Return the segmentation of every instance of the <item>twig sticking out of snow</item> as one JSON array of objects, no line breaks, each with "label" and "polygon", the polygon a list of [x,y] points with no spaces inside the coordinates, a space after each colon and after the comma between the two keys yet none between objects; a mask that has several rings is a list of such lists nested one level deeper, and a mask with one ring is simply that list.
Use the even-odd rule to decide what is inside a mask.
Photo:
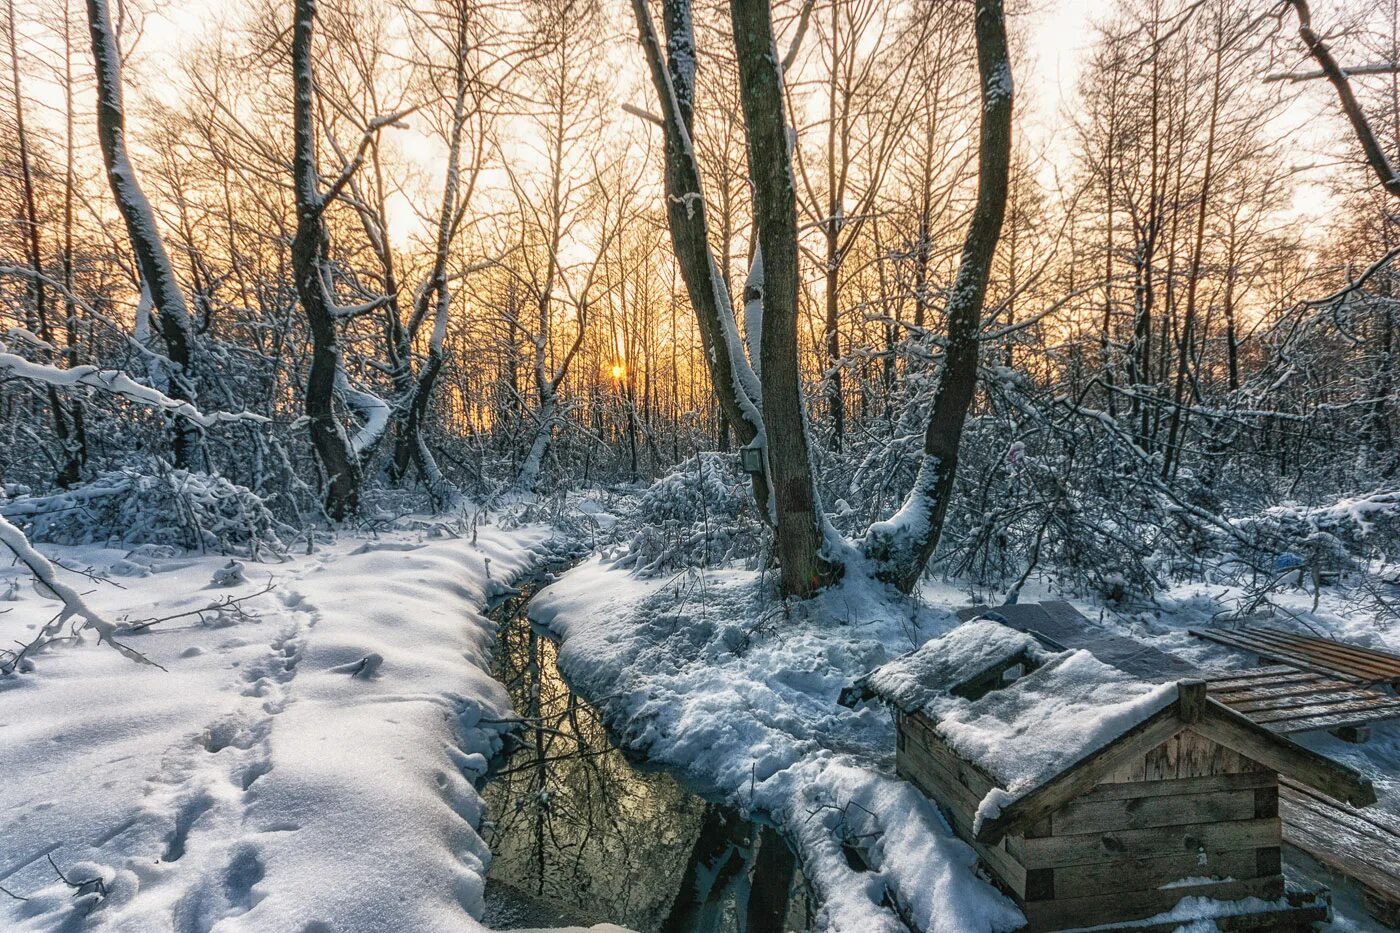
[{"label": "twig sticking out of snow", "polygon": [[49,853],[46,858],[53,869],[63,883],[74,889],[74,897],[95,896],[85,912],[84,916],[91,913],[109,894],[104,880],[99,876],[77,881],[71,880],[57,865]]}]

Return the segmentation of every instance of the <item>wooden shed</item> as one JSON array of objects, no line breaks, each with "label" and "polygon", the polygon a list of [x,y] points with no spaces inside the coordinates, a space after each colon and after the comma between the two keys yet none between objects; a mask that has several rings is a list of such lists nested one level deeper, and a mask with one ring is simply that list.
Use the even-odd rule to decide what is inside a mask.
[{"label": "wooden shed", "polygon": [[1328,897],[1287,886],[1280,861],[1279,775],[1360,807],[1376,801],[1371,784],[1358,773],[1266,729],[1208,697],[1204,682],[1187,680],[1156,685],[1103,663],[1088,651],[1051,650],[1031,635],[989,619],[976,619],[875,670],[857,683],[847,700],[876,697],[894,707],[898,730],[897,770],[939,805],[955,831],[974,848],[986,868],[1026,913],[1030,933],[1087,927],[1147,929],[1173,929],[1188,919],[1211,917],[1220,929],[1302,929],[1330,914]]}]

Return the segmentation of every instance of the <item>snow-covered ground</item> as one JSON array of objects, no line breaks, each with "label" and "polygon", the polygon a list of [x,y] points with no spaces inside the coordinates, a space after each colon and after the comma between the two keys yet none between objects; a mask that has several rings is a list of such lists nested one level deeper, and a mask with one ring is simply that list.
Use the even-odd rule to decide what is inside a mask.
[{"label": "snow-covered ground", "polygon": [[[33,669],[0,683],[0,930],[478,931],[488,853],[478,833],[484,810],[476,787],[515,713],[488,666],[496,632],[480,608],[512,580],[559,549],[547,529],[486,526],[475,540],[414,531],[345,536],[282,563],[252,563],[226,580],[226,558],[193,556],[167,548],[46,548],[94,608],[115,619],[162,618],[238,598],[237,606],[169,619],[123,639],[166,669],[139,666],[94,641],[55,644],[33,658]],[[928,585],[917,599],[902,597],[854,575],[806,605],[777,601],[771,578],[750,570],[686,570],[648,578],[595,556],[539,594],[530,614],[561,638],[560,665],[579,693],[599,706],[627,746],[676,771],[702,793],[779,824],[800,855],[803,875],[821,900],[825,929],[866,933],[904,930],[906,921],[930,933],[1010,931],[1023,923],[1014,905],[976,873],[976,857],[918,791],[893,776],[894,730],[879,707],[841,708],[836,697],[854,678],[952,628],[969,594],[953,585]],[[1238,664],[1229,654],[1184,632],[1227,606],[1234,594],[1197,586],[1164,592],[1151,612],[1110,611],[1080,602],[1086,614],[1205,666]],[[1322,735],[1306,741],[1371,776],[1384,807],[1400,813],[1400,726],[1390,723],[1359,747]],[[1283,591],[1276,600],[1333,634],[1397,650],[1400,633],[1326,592],[1316,613],[1307,593]],[[0,624],[11,639],[25,640],[56,608],[15,566],[0,570]],[[1338,898],[1338,930],[1378,930],[1345,889]],[[1318,883],[1335,883],[1318,865],[1301,865]],[[1050,597],[1032,585],[1023,599]]]},{"label": "snow-covered ground", "polygon": [[[248,563],[242,581],[224,587],[211,582],[227,558],[186,556],[169,549],[45,548],[70,568],[93,568],[111,583],[63,574],[111,619],[161,617],[260,592],[237,607],[162,622],[124,640],[167,670],[137,665],[95,642],[57,644],[34,657],[34,670],[0,680],[0,886],[0,927],[6,930],[239,931],[457,931],[478,929],[487,851],[477,832],[483,808],[475,786],[512,715],[507,694],[487,673],[495,631],[478,611],[487,599],[549,550],[548,530],[481,527],[477,541],[415,532],[347,536],[284,563]],[[9,639],[25,639],[56,610],[14,567],[0,571],[0,624]]]},{"label": "snow-covered ground", "polygon": [[[530,615],[561,638],[560,667],[577,690],[600,706],[624,743],[683,774],[697,789],[780,825],[798,851],[804,875],[824,900],[827,927],[844,931],[895,930],[905,917],[923,930],[971,933],[1012,930],[1024,922],[1018,909],[975,873],[975,857],[917,790],[893,777],[894,730],[889,715],[871,704],[848,710],[836,704],[840,690],[860,675],[956,625],[951,609],[972,601],[957,587],[928,585],[917,599],[901,597],[852,575],[811,602],[786,607],[773,596],[773,581],[744,570],[687,570],[669,576],[643,577],[594,557],[536,596]],[[1182,651],[1204,666],[1238,666],[1240,660],[1187,635],[1184,629],[1222,606],[1197,592],[1165,593],[1160,611],[1122,618],[1103,611],[1105,623],[1166,648]],[[1381,724],[1366,745],[1348,745],[1325,735],[1307,741],[1371,776],[1384,806],[1399,813],[1400,727]],[[1377,930],[1352,893],[1342,890],[1337,900],[1337,930]],[[1377,635],[1375,617],[1368,622],[1333,620],[1341,635],[1358,636],[1365,627],[1380,646],[1398,647],[1394,630]],[[859,848],[871,871],[853,869],[842,848]],[[1101,616],[1099,607],[1079,604],[1092,619]],[[1030,586],[1022,598],[1050,598]],[[1335,884],[1317,869],[1321,884]]]}]

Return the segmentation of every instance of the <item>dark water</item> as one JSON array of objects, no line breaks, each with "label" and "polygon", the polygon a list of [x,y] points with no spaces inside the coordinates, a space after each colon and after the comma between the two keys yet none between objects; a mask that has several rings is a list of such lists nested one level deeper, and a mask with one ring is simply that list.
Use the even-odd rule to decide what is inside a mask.
[{"label": "dark water", "polygon": [[537,579],[490,611],[501,631],[494,672],[508,688],[518,714],[525,720],[512,752],[497,765],[484,791],[490,821],[483,831],[494,855],[488,878],[486,924],[495,928],[610,922],[643,933],[767,933],[810,929],[811,909],[791,852],[775,832],[742,819],[736,811],[708,803],[665,773],[630,761],[611,741],[595,709],[572,692],[557,669],[555,644],[530,626],[525,605],[541,584]]}]

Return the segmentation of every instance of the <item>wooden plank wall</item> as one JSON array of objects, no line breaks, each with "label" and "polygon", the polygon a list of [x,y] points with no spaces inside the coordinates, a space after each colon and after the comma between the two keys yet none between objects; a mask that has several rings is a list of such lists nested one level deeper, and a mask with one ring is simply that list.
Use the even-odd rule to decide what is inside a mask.
[{"label": "wooden plank wall", "polygon": [[956,833],[969,842],[1027,913],[1030,933],[1151,916],[1171,907],[1184,896],[1199,895],[1228,899],[1256,896],[1271,901],[1283,895],[1280,854],[1281,836],[1277,774],[1187,729],[1126,766],[1025,833],[989,847],[972,838],[973,815],[984,794],[996,784],[991,777],[954,754],[921,716],[902,716],[897,770],[940,803]]}]

